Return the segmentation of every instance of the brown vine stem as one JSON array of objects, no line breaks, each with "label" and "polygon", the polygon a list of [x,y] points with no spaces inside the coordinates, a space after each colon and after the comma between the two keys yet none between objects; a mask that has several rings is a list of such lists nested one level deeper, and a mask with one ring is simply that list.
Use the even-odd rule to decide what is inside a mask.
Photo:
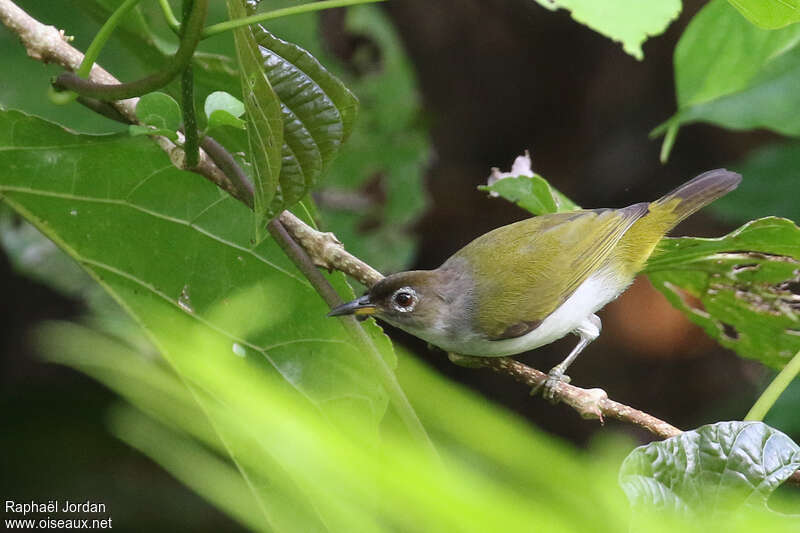
[{"label": "brown vine stem", "polygon": [[[378,282],[383,276],[375,269],[346,251],[339,240],[331,233],[320,232],[310,227],[286,210],[279,217],[281,225],[317,266],[345,273],[368,287]],[[44,63],[56,63],[70,70],[78,69],[84,55],[68,44],[68,39],[61,30],[38,22],[9,0],[0,0],[0,20],[14,33],[18,35],[29,56]],[[644,412],[609,399],[603,389],[585,389],[562,383],[556,386],[555,398],[569,405],[584,417],[597,419],[610,418],[641,427],[661,439],[677,436],[682,431],[668,423]],[[481,358],[451,355],[451,359],[456,363],[479,368],[487,368],[510,377],[532,388],[546,380],[546,374],[510,358]],[[201,175],[246,204],[248,183],[240,183],[235,177],[233,182],[214,162],[205,151],[201,150],[199,164],[192,171]],[[166,137],[154,136],[155,140],[177,166],[182,167],[183,151]],[[135,107],[137,98],[109,103],[125,120],[136,123]],[[95,63],[88,79],[101,83],[120,83],[110,74]],[[796,471],[786,482],[800,485],[800,471]]]}]

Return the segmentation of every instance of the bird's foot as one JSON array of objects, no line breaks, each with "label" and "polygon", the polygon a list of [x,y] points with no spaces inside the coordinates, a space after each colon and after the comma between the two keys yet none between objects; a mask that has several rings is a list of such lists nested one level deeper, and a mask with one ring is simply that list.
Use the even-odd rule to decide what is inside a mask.
[{"label": "bird's foot", "polygon": [[555,395],[556,389],[560,383],[568,383],[572,380],[558,365],[549,371],[547,379],[532,389],[531,394],[532,396],[537,394],[541,390],[543,399],[556,404]]},{"label": "bird's foot", "polygon": [[448,357],[451,362],[456,365],[468,368],[480,368],[484,366],[484,358],[472,356],[468,356],[454,353],[452,352],[448,352]]}]

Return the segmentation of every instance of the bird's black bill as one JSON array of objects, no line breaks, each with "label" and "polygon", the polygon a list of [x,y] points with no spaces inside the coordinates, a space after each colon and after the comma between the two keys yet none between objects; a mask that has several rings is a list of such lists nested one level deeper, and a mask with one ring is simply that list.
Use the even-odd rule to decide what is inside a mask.
[{"label": "bird's black bill", "polygon": [[348,315],[355,315],[359,318],[364,318],[372,314],[376,311],[376,307],[370,301],[368,294],[357,299],[340,305],[332,309],[327,315],[330,317]]}]

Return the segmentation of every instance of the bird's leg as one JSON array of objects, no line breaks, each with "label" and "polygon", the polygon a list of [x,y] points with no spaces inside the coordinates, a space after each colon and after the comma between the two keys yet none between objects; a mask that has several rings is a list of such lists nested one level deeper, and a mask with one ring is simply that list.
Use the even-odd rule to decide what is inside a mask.
[{"label": "bird's leg", "polygon": [[601,322],[598,315],[592,314],[583,321],[573,332],[580,336],[580,340],[576,346],[564,360],[549,371],[547,380],[540,386],[531,391],[534,395],[542,387],[542,397],[549,401],[553,401],[556,386],[561,382],[569,383],[570,379],[565,373],[569,367],[575,360],[585,347],[599,336],[601,329]]}]

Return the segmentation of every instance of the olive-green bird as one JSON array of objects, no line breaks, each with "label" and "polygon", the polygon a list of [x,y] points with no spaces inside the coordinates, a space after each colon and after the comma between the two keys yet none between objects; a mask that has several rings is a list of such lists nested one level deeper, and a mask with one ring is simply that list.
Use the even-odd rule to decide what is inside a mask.
[{"label": "olive-green bird", "polygon": [[659,240],[673,227],[691,214],[737,187],[741,180],[741,175],[718,168],[700,175],[654,202],[636,204],[620,209],[596,209],[541,215],[495,229],[479,237],[457,252],[435,270],[401,272],[388,276],[373,286],[366,295],[332,310],[330,316],[349,314],[373,315],[451,353],[487,357],[517,354],[552,342],[571,332],[580,337],[578,344],[562,363],[551,369],[544,396],[552,397],[554,386],[582,350],[601,333],[601,321],[594,313],[623,292],[642,269]]}]

